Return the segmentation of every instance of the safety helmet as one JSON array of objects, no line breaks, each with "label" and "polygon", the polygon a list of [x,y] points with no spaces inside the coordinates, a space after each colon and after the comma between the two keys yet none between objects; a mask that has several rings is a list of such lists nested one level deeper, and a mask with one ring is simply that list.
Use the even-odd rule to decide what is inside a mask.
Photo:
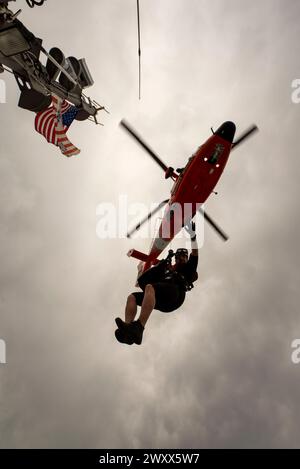
[{"label": "safety helmet", "polygon": [[185,248],[178,248],[175,253],[175,259],[182,255],[184,255],[188,257],[188,250]]}]

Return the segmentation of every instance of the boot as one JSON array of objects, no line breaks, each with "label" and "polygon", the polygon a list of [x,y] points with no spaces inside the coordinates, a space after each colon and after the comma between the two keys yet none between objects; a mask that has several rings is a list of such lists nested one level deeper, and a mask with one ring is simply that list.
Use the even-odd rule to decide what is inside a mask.
[{"label": "boot", "polygon": [[144,327],[139,320],[137,320],[132,322],[131,322],[128,327],[128,331],[130,335],[130,336],[135,344],[140,345],[142,342]]}]

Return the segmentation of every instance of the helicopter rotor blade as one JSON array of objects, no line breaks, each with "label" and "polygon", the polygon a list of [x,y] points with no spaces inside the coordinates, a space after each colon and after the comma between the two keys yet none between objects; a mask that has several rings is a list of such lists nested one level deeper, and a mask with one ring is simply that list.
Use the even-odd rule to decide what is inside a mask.
[{"label": "helicopter rotor blade", "polygon": [[256,125],[252,125],[249,129],[244,132],[235,142],[233,142],[231,149],[233,149],[238,145],[241,143],[253,133],[259,130],[257,126]]},{"label": "helicopter rotor blade", "polygon": [[204,218],[210,225],[218,234],[223,240],[223,241],[227,241],[229,238],[227,234],[221,229],[207,213],[200,207],[198,211],[202,214]]},{"label": "helicopter rotor blade", "polygon": [[145,217],[132,229],[127,233],[127,238],[130,238],[132,234],[136,231],[138,231],[143,224],[151,219],[151,217],[161,209],[169,200],[170,199],[167,199],[163,201],[153,210]]},{"label": "helicopter rotor blade", "polygon": [[168,168],[160,158],[155,153],[142,139],[132,127],[123,119],[122,121],[121,119],[120,126],[121,126],[137,141],[152,158],[162,169],[166,172]]}]

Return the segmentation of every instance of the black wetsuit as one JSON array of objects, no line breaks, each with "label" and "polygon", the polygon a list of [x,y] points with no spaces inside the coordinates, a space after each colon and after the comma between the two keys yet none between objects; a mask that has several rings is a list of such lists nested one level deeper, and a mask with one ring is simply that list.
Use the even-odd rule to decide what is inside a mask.
[{"label": "black wetsuit", "polygon": [[161,261],[160,263],[146,271],[138,280],[138,283],[143,292],[137,292],[133,293],[136,299],[137,304],[141,306],[144,296],[144,291],[147,284],[151,284],[155,291],[156,302],[154,308],[163,312],[170,312],[179,308],[184,303],[186,291],[190,289],[194,281],[197,280],[197,274],[198,256],[190,255],[188,262],[180,266],[180,269],[175,271],[165,260]]}]

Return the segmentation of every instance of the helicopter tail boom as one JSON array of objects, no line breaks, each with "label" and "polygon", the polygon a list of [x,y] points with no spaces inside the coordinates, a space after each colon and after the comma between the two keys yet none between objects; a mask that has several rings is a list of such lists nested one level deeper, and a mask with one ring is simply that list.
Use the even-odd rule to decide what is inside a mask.
[{"label": "helicopter tail boom", "polygon": [[127,256],[129,257],[133,257],[143,262],[147,262],[149,260],[149,256],[146,254],[134,249],[132,249],[128,251]]},{"label": "helicopter tail boom", "polygon": [[129,257],[133,257],[145,263],[152,262],[150,263],[154,265],[156,264],[160,261],[158,259],[154,259],[148,255],[137,250],[133,249],[132,249],[128,251],[127,256]]}]

